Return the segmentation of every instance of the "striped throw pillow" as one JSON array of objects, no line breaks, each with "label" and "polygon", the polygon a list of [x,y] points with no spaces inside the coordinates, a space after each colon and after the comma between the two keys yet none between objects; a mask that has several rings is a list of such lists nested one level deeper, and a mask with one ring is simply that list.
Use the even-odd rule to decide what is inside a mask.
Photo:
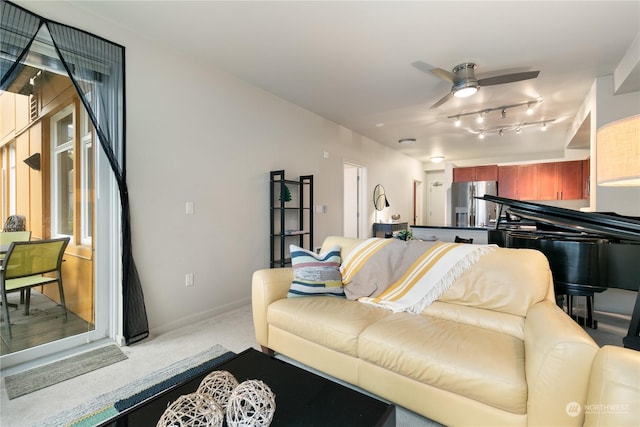
[{"label": "striped throw pillow", "polygon": [[339,246],[332,247],[325,253],[319,255],[292,244],[290,248],[294,278],[288,293],[288,297],[316,296],[323,295],[345,297],[341,278],[340,267],[341,259]]}]

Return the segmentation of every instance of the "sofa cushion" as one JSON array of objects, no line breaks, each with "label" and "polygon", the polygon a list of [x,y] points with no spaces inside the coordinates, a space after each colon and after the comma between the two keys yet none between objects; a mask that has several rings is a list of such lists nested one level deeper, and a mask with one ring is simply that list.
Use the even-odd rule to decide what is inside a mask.
[{"label": "sofa cushion", "polygon": [[491,330],[501,333],[509,334],[524,341],[524,330],[525,318],[516,315],[490,310],[439,301],[435,301],[423,310],[422,314],[447,320]]},{"label": "sofa cushion", "polygon": [[497,248],[493,252],[483,256],[450,287],[439,299],[440,301],[487,309],[515,315],[525,317],[530,306],[547,298],[555,302],[552,277],[547,258],[542,252],[531,249]]},{"label": "sofa cushion", "polygon": [[289,297],[328,295],[345,297],[340,270],[341,259],[340,254],[340,247],[336,245],[332,247],[327,251],[321,254],[316,254],[312,252],[295,245],[290,244],[290,252],[292,261],[293,277],[292,283],[287,295]]},{"label": "sofa cushion", "polygon": [[323,346],[357,357],[358,337],[363,330],[373,323],[391,314],[389,311],[365,304],[340,298],[324,296],[320,297],[308,297],[281,299],[270,304],[267,313],[267,320],[270,326],[287,331],[293,334]]},{"label": "sofa cushion", "polygon": [[524,415],[527,408],[527,387],[525,375],[525,350],[523,341],[510,335],[430,316],[396,313],[382,319],[365,329],[360,336],[358,348],[359,358],[426,384],[473,399],[497,408]]}]

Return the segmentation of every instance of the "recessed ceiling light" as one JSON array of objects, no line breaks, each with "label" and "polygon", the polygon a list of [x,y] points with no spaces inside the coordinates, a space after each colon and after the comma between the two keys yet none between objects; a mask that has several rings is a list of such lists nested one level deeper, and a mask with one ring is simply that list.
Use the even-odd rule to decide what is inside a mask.
[{"label": "recessed ceiling light", "polygon": [[403,145],[408,145],[412,144],[417,141],[416,140],[415,138],[402,138],[404,139],[400,139],[398,142]]}]

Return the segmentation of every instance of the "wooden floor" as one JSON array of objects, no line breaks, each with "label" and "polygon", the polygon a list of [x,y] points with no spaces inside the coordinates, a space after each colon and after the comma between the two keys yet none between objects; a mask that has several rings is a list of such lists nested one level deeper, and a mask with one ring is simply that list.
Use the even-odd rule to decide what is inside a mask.
[{"label": "wooden floor", "polygon": [[[86,332],[93,329],[94,325],[69,312],[66,319],[64,318],[63,309],[53,301],[32,289],[29,314],[25,317],[23,304],[19,304],[18,309],[9,306],[9,314],[11,322],[12,338],[9,338],[5,325],[4,313],[0,324],[0,355],[3,355],[33,347],[67,337]],[[8,294],[9,303],[19,303],[19,293]]]}]

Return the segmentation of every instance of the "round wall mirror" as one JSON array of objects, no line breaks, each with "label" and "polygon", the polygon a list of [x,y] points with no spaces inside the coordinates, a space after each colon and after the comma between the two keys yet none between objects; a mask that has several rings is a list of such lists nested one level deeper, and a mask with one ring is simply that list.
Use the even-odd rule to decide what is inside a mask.
[{"label": "round wall mirror", "polygon": [[378,183],[374,189],[373,199],[374,205],[376,210],[380,211],[387,207],[388,203],[386,197],[384,187]]}]

